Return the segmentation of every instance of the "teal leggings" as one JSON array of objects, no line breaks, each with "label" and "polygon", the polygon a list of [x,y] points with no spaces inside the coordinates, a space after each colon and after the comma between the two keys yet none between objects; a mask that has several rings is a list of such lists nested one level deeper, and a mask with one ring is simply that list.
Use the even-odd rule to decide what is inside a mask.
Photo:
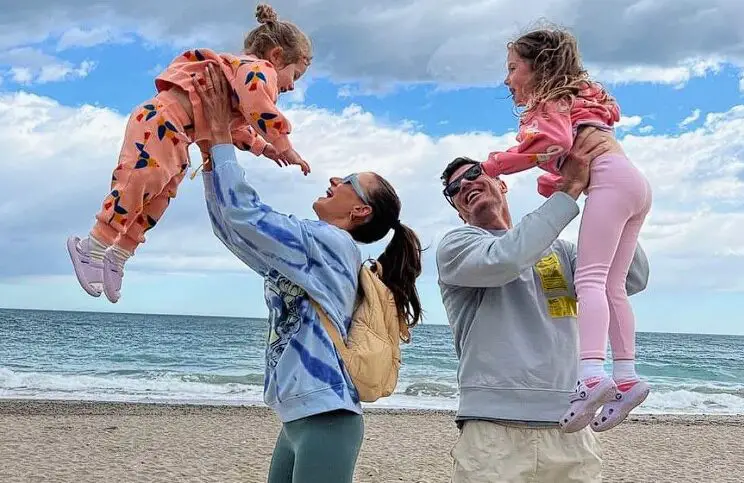
[{"label": "teal leggings", "polygon": [[340,410],[311,416],[284,424],[278,438],[273,454],[267,483],[352,483],[356,460],[362,444],[364,425],[362,415]]}]

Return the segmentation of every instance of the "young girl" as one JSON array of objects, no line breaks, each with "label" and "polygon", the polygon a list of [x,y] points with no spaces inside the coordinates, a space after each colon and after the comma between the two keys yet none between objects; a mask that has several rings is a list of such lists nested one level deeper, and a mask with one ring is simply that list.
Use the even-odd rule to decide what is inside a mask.
[{"label": "young girl", "polygon": [[133,254],[137,246],[145,241],[144,233],[154,227],[165,211],[190,165],[188,147],[193,141],[200,145],[208,141],[199,97],[194,92],[192,78],[205,85],[205,67],[212,66],[222,72],[232,87],[233,119],[231,126],[233,143],[240,149],[271,158],[280,165],[298,164],[307,176],[309,167],[293,148],[289,140],[291,125],[276,107],[278,93],[293,90],[295,82],[304,74],[311,60],[311,42],[293,23],[279,21],[274,9],[267,5],[258,5],[255,16],[261,25],[250,32],[244,42],[244,52],[238,56],[204,49],[190,50],[176,58],[155,80],[157,95],[134,109],[128,121],[118,165],[113,172],[110,192],[104,200],[91,231],[87,238],[69,237],[67,246],[78,281],[87,293],[97,298],[101,293],[101,283],[106,297],[114,303],[119,299],[124,264]]},{"label": "young girl", "polygon": [[[589,185],[579,233],[575,286],[579,304],[578,321],[580,340],[580,371],[578,385],[570,399],[571,405],[559,423],[566,432],[575,432],[590,424],[594,431],[604,431],[620,423],[631,410],[643,402],[649,393],[649,385],[639,379],[635,371],[635,321],[625,288],[626,275],[635,252],[640,229],[650,209],[652,198],[649,182],[622,152],[612,152],[595,158],[591,164]],[[516,146],[504,152],[492,152],[482,167],[491,176],[514,173],[538,166],[549,173],[539,177],[538,192],[547,198],[553,193],[561,181],[559,170],[580,126],[591,126],[610,131],[620,117],[619,109],[613,98],[597,84],[591,82],[581,64],[576,40],[568,33],[558,30],[537,30],[523,36],[508,45],[508,74],[505,81],[517,106],[524,106]],[[608,377],[604,370],[608,332],[613,354],[613,378]]]}]

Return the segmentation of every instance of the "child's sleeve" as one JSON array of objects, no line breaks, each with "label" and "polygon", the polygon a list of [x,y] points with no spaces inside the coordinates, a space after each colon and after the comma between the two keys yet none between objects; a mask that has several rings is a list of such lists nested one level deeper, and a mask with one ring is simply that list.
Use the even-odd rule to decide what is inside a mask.
[{"label": "child's sleeve", "polygon": [[267,143],[262,137],[258,135],[252,127],[248,126],[241,126],[243,127],[236,128],[231,131],[231,136],[235,147],[243,151],[249,151],[254,155],[259,156],[262,154]]},{"label": "child's sleeve", "polygon": [[289,137],[291,130],[291,124],[279,110],[276,105],[278,97],[277,75],[276,70],[267,62],[259,61],[244,63],[238,67],[233,84],[234,93],[237,97],[239,109],[249,124],[266,142],[271,144],[281,153],[286,151],[292,147]]},{"label": "child's sleeve", "polygon": [[546,174],[539,176],[537,181],[538,185],[538,193],[544,197],[548,198],[557,191],[559,186],[562,181],[562,176],[551,173],[546,173]]},{"label": "child's sleeve", "polygon": [[483,164],[486,173],[492,176],[515,173],[529,169],[539,165],[542,169],[558,175],[558,161],[571,149],[573,142],[573,129],[569,109],[559,109],[554,103],[548,106],[522,123],[517,137],[518,145],[511,148],[504,152],[492,152]]}]

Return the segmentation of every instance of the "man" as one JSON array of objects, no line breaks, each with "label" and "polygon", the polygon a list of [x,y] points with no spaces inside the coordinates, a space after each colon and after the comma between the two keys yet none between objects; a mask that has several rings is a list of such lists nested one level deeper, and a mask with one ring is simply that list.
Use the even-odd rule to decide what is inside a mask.
[{"label": "man", "polygon": [[[459,360],[458,379],[460,398],[456,420],[461,434],[451,453],[454,461],[452,482],[456,483],[531,482],[552,483],[601,481],[601,451],[596,436],[588,427],[576,433],[563,433],[557,423],[566,409],[577,380],[578,336],[573,275],[576,259],[576,245],[557,238],[561,232],[580,212],[576,200],[588,185],[589,161],[611,148],[620,149],[615,140],[599,132],[588,129],[581,132],[563,168],[563,185],[543,205],[513,226],[506,198],[507,188],[502,180],[490,178],[481,171],[479,163],[468,158],[457,158],[447,166],[442,176],[446,197],[466,224],[446,234],[437,249],[437,262],[440,288]],[[627,280],[627,292],[632,295],[644,289],[648,278],[648,264],[643,250],[638,247]]]}]

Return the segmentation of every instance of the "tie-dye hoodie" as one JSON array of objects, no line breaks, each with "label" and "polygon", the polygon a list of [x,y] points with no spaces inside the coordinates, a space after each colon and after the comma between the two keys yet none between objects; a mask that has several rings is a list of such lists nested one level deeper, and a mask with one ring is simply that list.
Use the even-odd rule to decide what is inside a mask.
[{"label": "tie-dye hoodie", "polygon": [[345,339],[356,297],[359,271],[362,263],[360,250],[348,232],[321,221],[304,220],[277,212],[261,201],[258,194],[244,176],[244,170],[237,164],[233,145],[217,145],[212,148],[213,171],[203,173],[207,208],[214,232],[230,251],[265,279],[265,299],[269,309],[264,388],[264,401],[286,422],[332,410],[345,409],[361,414],[361,408],[356,391],[330,339],[308,299],[308,293],[326,311]]}]

